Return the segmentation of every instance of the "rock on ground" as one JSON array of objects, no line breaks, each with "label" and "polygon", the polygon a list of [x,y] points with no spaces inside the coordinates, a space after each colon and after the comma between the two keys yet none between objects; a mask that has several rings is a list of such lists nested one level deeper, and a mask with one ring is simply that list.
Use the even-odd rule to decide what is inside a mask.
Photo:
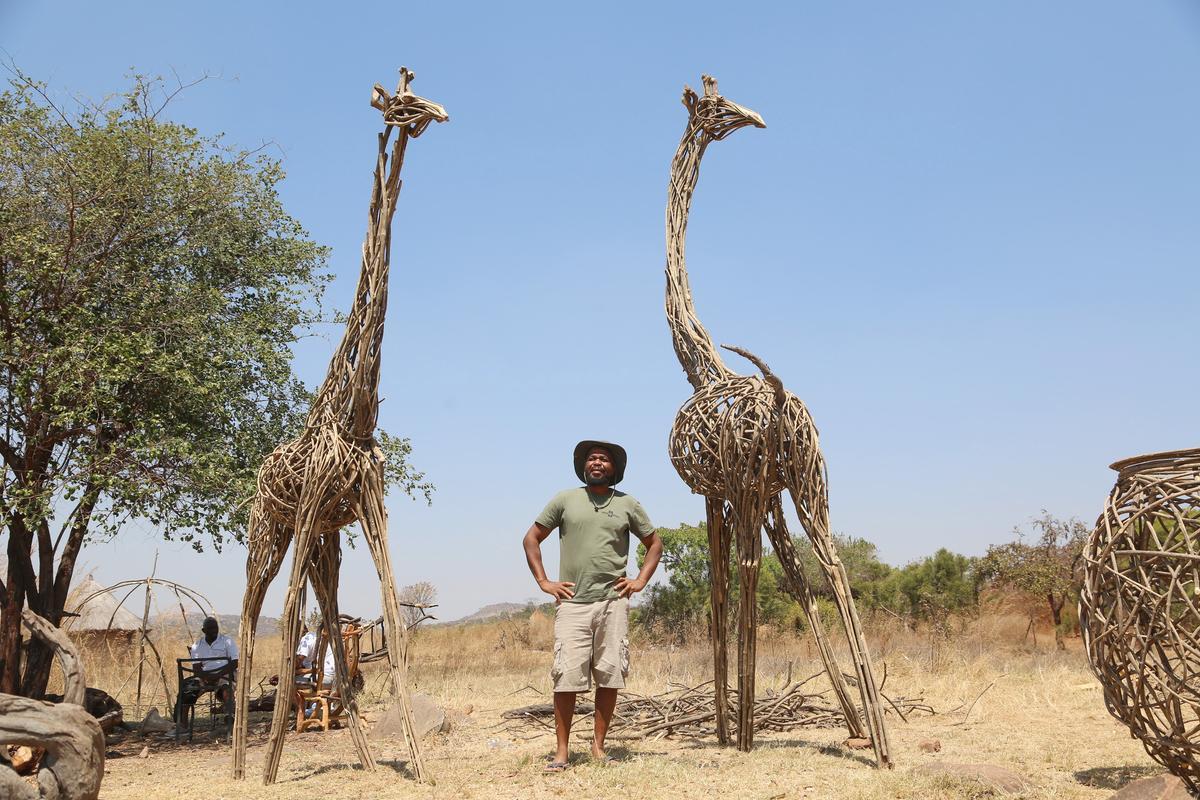
[{"label": "rock on ground", "polygon": [[140,726],[141,734],[144,736],[151,733],[157,733],[173,731],[175,727],[173,722],[165,719],[161,716],[157,708],[151,708],[142,722]]},{"label": "rock on ground", "polygon": [[1159,775],[1134,781],[1127,785],[1111,796],[1111,800],[1190,800],[1191,796],[1182,782],[1176,777],[1169,775]]},{"label": "rock on ground", "polygon": [[1002,793],[1014,793],[1026,791],[1032,788],[1031,784],[1024,778],[1009,770],[994,765],[945,762],[938,761],[917,767],[916,771],[924,774],[945,775],[975,782]]},{"label": "rock on ground", "polygon": [[[417,737],[423,738],[430,733],[448,731],[449,725],[445,710],[430,696],[414,692],[412,696],[412,708]],[[403,737],[402,716],[399,705],[393,704],[383,713],[371,728],[368,735],[372,739],[380,739],[394,736]]]}]

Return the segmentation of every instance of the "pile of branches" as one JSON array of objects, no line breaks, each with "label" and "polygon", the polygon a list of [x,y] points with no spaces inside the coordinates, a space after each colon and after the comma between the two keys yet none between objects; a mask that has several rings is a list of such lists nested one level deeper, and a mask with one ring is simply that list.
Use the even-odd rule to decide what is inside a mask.
[{"label": "pile of branches", "polygon": [[[671,736],[697,739],[716,735],[716,714],[712,680],[695,686],[669,683],[666,692],[647,696],[623,690],[609,732],[609,739],[656,739]],[[828,696],[828,691],[804,690],[806,685],[823,672],[799,682],[788,682],[780,690],[769,690],[755,700],[754,730],[781,732],[805,728],[830,728],[844,726],[845,720],[842,711]],[[542,703],[506,711],[501,715],[506,733],[516,738],[530,738],[554,730],[552,703]],[[912,713],[934,714],[935,710],[920,698],[886,698],[891,710],[906,721]],[[736,690],[729,691],[731,732],[735,731],[739,698]],[[576,716],[589,717],[595,713],[591,703],[578,703],[576,709]]]}]

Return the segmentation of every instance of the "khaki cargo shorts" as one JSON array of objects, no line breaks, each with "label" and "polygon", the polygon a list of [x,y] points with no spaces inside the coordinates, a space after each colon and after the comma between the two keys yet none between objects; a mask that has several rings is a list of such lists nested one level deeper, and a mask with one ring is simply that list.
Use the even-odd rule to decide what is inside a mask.
[{"label": "khaki cargo shorts", "polygon": [[625,679],[629,671],[628,618],[629,601],[627,597],[590,603],[562,603],[557,607],[554,630],[555,635],[554,656],[551,672],[555,692],[585,692],[590,690],[594,681],[597,687],[621,689],[625,687]]}]

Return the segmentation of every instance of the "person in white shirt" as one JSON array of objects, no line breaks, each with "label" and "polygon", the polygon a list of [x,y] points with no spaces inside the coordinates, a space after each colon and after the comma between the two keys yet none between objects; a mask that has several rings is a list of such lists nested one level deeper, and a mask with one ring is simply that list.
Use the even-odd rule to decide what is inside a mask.
[{"label": "person in white shirt", "polygon": [[297,647],[296,654],[301,657],[296,667],[297,672],[310,670],[312,666],[318,639],[317,633],[313,630],[309,630],[302,636]]},{"label": "person in white shirt", "polygon": [[[296,666],[297,672],[296,683],[306,685],[311,684],[310,672],[314,661],[317,656],[316,649],[319,637],[315,631],[308,631],[301,639],[298,645],[296,653],[300,658]],[[323,671],[322,684],[327,687],[332,685],[335,673],[335,666],[332,646],[326,646],[323,664]]]},{"label": "person in white shirt", "polygon": [[202,635],[190,649],[191,659],[205,659],[199,663],[197,673],[185,679],[180,687],[175,710],[175,720],[179,724],[184,707],[194,705],[197,699],[204,691],[213,690],[220,702],[227,704],[231,696],[229,687],[238,665],[239,654],[237,646],[230,637],[220,634],[218,620],[208,616],[202,623]]},{"label": "person in white shirt", "polygon": [[[313,663],[317,656],[316,650],[319,638],[317,632],[310,630],[304,634],[297,646],[296,655],[300,657],[296,663],[296,673],[294,679],[296,686],[302,688],[309,688],[313,686],[312,671]],[[332,647],[326,645],[323,666],[322,686],[330,688],[334,679],[335,669],[333,651]],[[305,718],[309,717],[316,711],[316,702],[309,702],[305,710]]]}]

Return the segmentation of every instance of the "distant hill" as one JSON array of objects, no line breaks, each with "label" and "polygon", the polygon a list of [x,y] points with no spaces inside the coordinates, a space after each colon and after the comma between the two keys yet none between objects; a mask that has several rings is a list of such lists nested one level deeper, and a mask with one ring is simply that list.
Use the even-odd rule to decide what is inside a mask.
[{"label": "distant hill", "polygon": [[[151,618],[151,626],[174,633],[182,638],[186,638],[189,630],[192,636],[199,637],[204,615],[196,611],[188,611],[186,627],[178,610],[174,612],[165,612]],[[216,614],[220,632],[231,637],[237,637],[240,623],[240,615],[226,614]],[[267,637],[279,635],[279,618],[260,616],[257,624],[256,637]]]},{"label": "distant hill", "polygon": [[529,602],[523,603],[515,603],[513,602],[488,604],[469,615],[446,623],[450,625],[470,624],[511,617],[532,609],[535,605]]}]

